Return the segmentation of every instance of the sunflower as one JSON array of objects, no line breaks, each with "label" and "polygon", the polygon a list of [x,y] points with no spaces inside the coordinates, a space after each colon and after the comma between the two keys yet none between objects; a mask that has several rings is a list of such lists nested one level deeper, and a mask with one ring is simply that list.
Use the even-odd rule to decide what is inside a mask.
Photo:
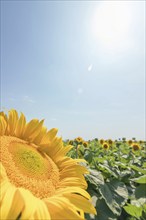
[{"label": "sunflower", "polygon": [[110,139],[107,141],[109,145],[112,145],[113,144],[113,140]]},{"label": "sunflower", "polygon": [[132,140],[128,140],[128,142],[127,143],[131,146],[133,142]]},{"label": "sunflower", "polygon": [[141,149],[140,145],[137,143],[133,143],[131,146],[133,151],[137,151]]},{"label": "sunflower", "polygon": [[88,147],[88,143],[89,142],[85,141],[84,140],[83,145],[86,149]]},{"label": "sunflower", "polygon": [[102,146],[104,150],[108,150],[109,148],[109,144],[106,142],[105,141],[102,145]]},{"label": "sunflower", "polygon": [[76,144],[82,144],[83,143],[83,139],[81,137],[77,137],[76,139],[75,137],[75,141],[78,143]]},{"label": "sunflower", "polygon": [[69,140],[68,144],[71,145],[73,145],[73,140]]},{"label": "sunflower", "polygon": [[104,143],[104,139],[100,139],[100,141],[99,141],[101,145]]},{"label": "sunflower", "polygon": [[0,219],[29,219],[34,220],[39,219],[43,220],[70,219],[84,219],[84,213],[91,213],[95,214],[96,212],[90,201],[90,195],[86,192],[87,184],[83,175],[88,172],[85,167],[84,167],[79,164],[82,160],[76,159],[72,159],[66,156],[66,154],[73,146],[64,146],[61,138],[56,137],[57,129],[54,128],[48,131],[46,127],[43,126],[43,120],[41,121],[34,119],[27,123],[25,117],[21,112],[20,118],[16,110],[10,110],[8,116],[3,112],[0,113],[0,156],[1,160],[0,165],[0,186],[1,190],[0,197]]}]

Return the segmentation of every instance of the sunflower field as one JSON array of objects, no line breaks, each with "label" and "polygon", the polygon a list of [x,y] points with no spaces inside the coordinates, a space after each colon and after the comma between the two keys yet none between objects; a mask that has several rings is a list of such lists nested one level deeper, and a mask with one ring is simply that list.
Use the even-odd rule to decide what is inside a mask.
[{"label": "sunflower field", "polygon": [[145,155],[146,145],[145,141],[138,141],[134,139],[128,141],[124,138],[117,141],[100,139],[102,140],[95,139],[91,141],[84,141],[80,136],[72,140],[63,141],[62,138],[56,136],[58,129],[54,128],[49,130],[43,125],[44,120],[33,119],[28,122],[22,112],[19,117],[17,110],[11,109],[8,113],[0,112],[0,219],[4,220],[89,220],[145,220],[146,218],[146,159]]},{"label": "sunflower field", "polygon": [[85,141],[80,137],[73,140],[68,140],[64,142],[73,145],[73,147],[69,153],[68,153],[70,157],[75,158],[83,158],[88,162],[83,164],[89,169],[89,174],[86,174],[86,180],[88,184],[88,191],[92,198],[92,203],[96,209],[97,215],[86,214],[86,219],[88,220],[92,219],[99,220],[145,220],[146,218],[146,141],[138,141],[134,138],[128,141],[124,138],[117,140],[105,140],[103,139],[99,140],[96,138],[93,140]]}]

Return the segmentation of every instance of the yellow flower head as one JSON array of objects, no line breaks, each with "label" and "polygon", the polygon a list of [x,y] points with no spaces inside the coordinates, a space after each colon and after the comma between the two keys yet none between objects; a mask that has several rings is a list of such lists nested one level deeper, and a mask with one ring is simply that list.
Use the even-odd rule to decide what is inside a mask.
[{"label": "yellow flower head", "polygon": [[85,141],[84,140],[83,145],[85,148],[88,147],[88,143],[89,142]]},{"label": "yellow flower head", "polygon": [[48,131],[46,127],[43,126],[43,120],[41,121],[34,119],[27,123],[24,115],[23,114],[19,117],[16,110],[10,110],[8,116],[3,112],[0,113],[0,156],[1,160],[0,165],[0,187],[1,191],[0,196],[0,219],[31,219],[29,220],[42,219],[48,220],[55,219],[84,219],[84,212],[96,214],[96,212],[90,201],[90,195],[86,192],[87,184],[84,178],[84,174],[88,172],[85,167],[79,165],[80,159],[72,159],[66,156],[66,154],[73,146],[64,146],[61,138],[56,137],[57,129],[54,128]]},{"label": "yellow flower head", "polygon": [[102,145],[102,146],[104,150],[108,150],[109,148],[109,144],[106,142],[105,141]]},{"label": "yellow flower head", "polygon": [[128,144],[131,146],[133,142],[132,140],[128,140]]},{"label": "yellow flower head", "polygon": [[135,151],[137,151],[141,149],[140,145],[138,143],[134,143],[130,146],[132,146],[132,150]]},{"label": "yellow flower head", "polygon": [[101,145],[104,143],[104,139],[102,139],[99,141]]},{"label": "yellow flower head", "polygon": [[107,141],[109,145],[112,145],[113,143],[114,142],[110,139]]},{"label": "yellow flower head", "polygon": [[78,144],[82,144],[83,140],[81,137],[77,137],[75,140]]},{"label": "yellow flower head", "polygon": [[73,140],[69,140],[69,145],[73,145]]}]

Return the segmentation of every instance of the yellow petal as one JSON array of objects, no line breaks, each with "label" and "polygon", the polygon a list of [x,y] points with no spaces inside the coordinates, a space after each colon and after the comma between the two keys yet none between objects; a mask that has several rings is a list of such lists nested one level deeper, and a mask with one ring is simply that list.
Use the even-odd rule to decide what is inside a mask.
[{"label": "yellow petal", "polygon": [[90,199],[91,198],[89,194],[87,194],[89,193],[85,191],[85,190],[78,187],[65,187],[67,188],[57,189],[55,193],[57,194],[55,195],[60,194],[64,195],[68,194],[77,193],[83,196],[88,199]]},{"label": "yellow petal", "polygon": [[60,138],[56,137],[51,143],[49,147],[47,152],[46,153],[53,158],[54,162],[58,157],[58,154],[57,154],[63,147],[62,138]]},{"label": "yellow petal", "polygon": [[40,220],[44,219],[49,220],[51,220],[51,216],[50,215],[47,207],[45,203],[46,202],[44,202],[40,200],[38,200],[37,203],[37,209],[35,213],[34,214],[35,219]]},{"label": "yellow petal", "polygon": [[60,174],[61,178],[68,177],[68,173],[70,173],[70,175],[77,176],[78,173],[78,175],[82,175],[86,173],[87,173],[87,169],[84,167],[80,165],[72,165],[74,166],[66,167],[62,170]]},{"label": "yellow petal", "polygon": [[48,142],[45,144],[40,144],[38,148],[37,149],[42,152],[44,152],[49,155],[49,147],[51,144],[50,140],[49,142]]},{"label": "yellow petal", "polygon": [[75,194],[67,194],[66,196],[70,201],[70,202],[76,206],[80,209],[87,213],[89,213],[96,214],[96,210],[95,209],[89,200],[86,199],[82,196]]},{"label": "yellow petal", "polygon": [[18,189],[20,193],[20,200],[22,200],[25,205],[25,206],[22,213],[21,218],[24,219],[30,219],[30,217],[34,215],[34,214],[37,209],[37,202],[38,198],[34,197],[29,191],[22,188],[18,188]]},{"label": "yellow petal", "polygon": [[58,130],[57,128],[54,128],[50,130],[44,135],[43,139],[42,139],[40,144],[42,145],[46,144],[55,138],[56,134],[57,134]]},{"label": "yellow petal", "polygon": [[41,129],[40,133],[35,137],[34,142],[36,144],[40,144],[42,139],[47,132],[47,128],[43,126]]},{"label": "yellow petal", "polygon": [[12,110],[9,111],[8,124],[8,131],[7,129],[8,134],[13,135],[15,130],[18,119],[18,115],[17,111],[12,109]]},{"label": "yellow petal", "polygon": [[6,131],[7,125],[7,124],[3,116],[0,115],[0,135],[4,135]]},{"label": "yellow petal", "polygon": [[11,184],[6,180],[4,180],[0,182],[0,201],[2,201],[3,197],[4,197],[7,191],[7,188],[11,187]]},{"label": "yellow petal", "polygon": [[6,123],[8,121],[8,117],[7,116],[4,112],[0,112],[0,116],[1,116],[5,119]]},{"label": "yellow petal", "polygon": [[24,139],[27,140],[29,136],[33,134],[37,129],[39,124],[39,120],[38,119],[34,119],[30,121],[26,126],[23,136]]},{"label": "yellow petal", "polygon": [[85,179],[83,179],[75,177],[70,177],[66,178],[60,179],[60,181],[58,185],[58,187],[62,187],[71,186],[69,187],[73,186],[77,186],[82,188],[85,189],[87,188],[87,181],[86,183]]},{"label": "yellow petal", "polygon": [[67,145],[69,146],[64,146],[59,150],[58,151],[55,156],[56,158],[55,163],[57,159],[58,160],[61,156],[61,158],[67,154],[73,147],[72,145]]},{"label": "yellow petal", "polygon": [[55,154],[59,151],[62,146],[62,138],[58,138],[56,137],[51,143],[51,141],[45,144],[42,144],[42,142],[38,148],[38,150],[42,151],[49,155],[49,156],[53,157],[54,161],[55,159]]},{"label": "yellow petal", "polygon": [[25,117],[23,113],[21,113],[19,120],[17,122],[15,133],[16,137],[22,138],[20,137],[22,137],[25,130],[26,122],[26,121]]},{"label": "yellow petal", "polygon": [[81,216],[84,220],[84,212],[81,210],[79,210]]},{"label": "yellow petal", "polygon": [[52,128],[52,129],[48,131],[47,136],[48,134],[49,139],[53,139],[56,135],[58,131],[58,129],[56,128]]},{"label": "yellow petal", "polygon": [[[0,208],[1,210],[0,215],[0,219],[4,219],[2,220],[8,219],[9,211],[11,207],[13,204],[13,199],[16,192],[16,187],[12,186],[14,185],[9,184],[9,185],[6,191],[5,190],[5,195],[3,197],[1,201]],[[11,218],[13,219],[13,215]]]},{"label": "yellow petal", "polygon": [[84,217],[83,219],[79,213],[78,213],[76,208],[70,203],[69,204],[69,200],[65,198],[57,196],[54,196],[49,199],[45,199],[45,201],[48,207],[51,217],[51,219],[56,220],[66,220],[64,219],[71,220],[84,220]]},{"label": "yellow petal", "polygon": [[18,190],[15,192],[15,196],[14,194],[13,199],[11,207],[9,211],[8,210],[8,214],[7,219],[17,219],[18,215],[19,216],[23,209],[25,205],[23,201],[23,200],[20,199],[21,195],[20,197],[20,193]]},{"label": "yellow petal", "polygon": [[39,134],[41,132],[42,126],[44,122],[44,120],[41,120],[36,127],[36,129],[29,135],[28,140],[32,142],[34,142],[34,140]]},{"label": "yellow petal", "polygon": [[[80,162],[87,162],[83,159],[73,159],[65,156],[64,159],[63,159],[59,157],[58,160],[56,158],[57,164],[60,168],[61,169],[64,167],[71,165],[75,165]],[[89,173],[88,170],[87,173]]]}]

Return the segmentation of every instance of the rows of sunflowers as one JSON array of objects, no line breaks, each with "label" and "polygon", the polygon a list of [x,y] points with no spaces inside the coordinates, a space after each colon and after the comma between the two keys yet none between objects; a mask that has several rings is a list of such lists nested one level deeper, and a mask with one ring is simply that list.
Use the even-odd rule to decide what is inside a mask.
[{"label": "rows of sunflowers", "polygon": [[75,158],[84,158],[87,162],[87,164],[84,164],[88,169],[90,173],[86,175],[86,179],[88,184],[88,191],[92,198],[92,202],[96,209],[97,215],[86,215],[86,219],[109,220],[134,220],[138,219],[142,220],[146,219],[146,142],[141,140],[139,141],[134,138],[130,140],[126,140],[126,138],[119,139],[114,141],[110,139],[106,140],[102,139],[98,140],[96,137],[94,140],[85,141],[80,137],[78,137],[73,140],[69,140],[65,141],[65,145],[70,143],[73,147],[69,153],[68,153],[70,157]]},{"label": "rows of sunflowers", "polygon": [[127,141],[125,138],[117,140],[111,140],[97,139],[86,141],[79,137],[72,140],[63,141],[61,137],[57,137],[57,129],[53,128],[49,131],[44,125],[44,120],[33,119],[28,123],[23,113],[19,115],[17,111],[13,109],[7,113],[3,112],[0,113],[0,219],[31,220],[81,220],[85,219],[110,220],[142,220],[146,219],[146,159],[145,155],[146,145],[146,141],[139,141],[134,138]]}]

